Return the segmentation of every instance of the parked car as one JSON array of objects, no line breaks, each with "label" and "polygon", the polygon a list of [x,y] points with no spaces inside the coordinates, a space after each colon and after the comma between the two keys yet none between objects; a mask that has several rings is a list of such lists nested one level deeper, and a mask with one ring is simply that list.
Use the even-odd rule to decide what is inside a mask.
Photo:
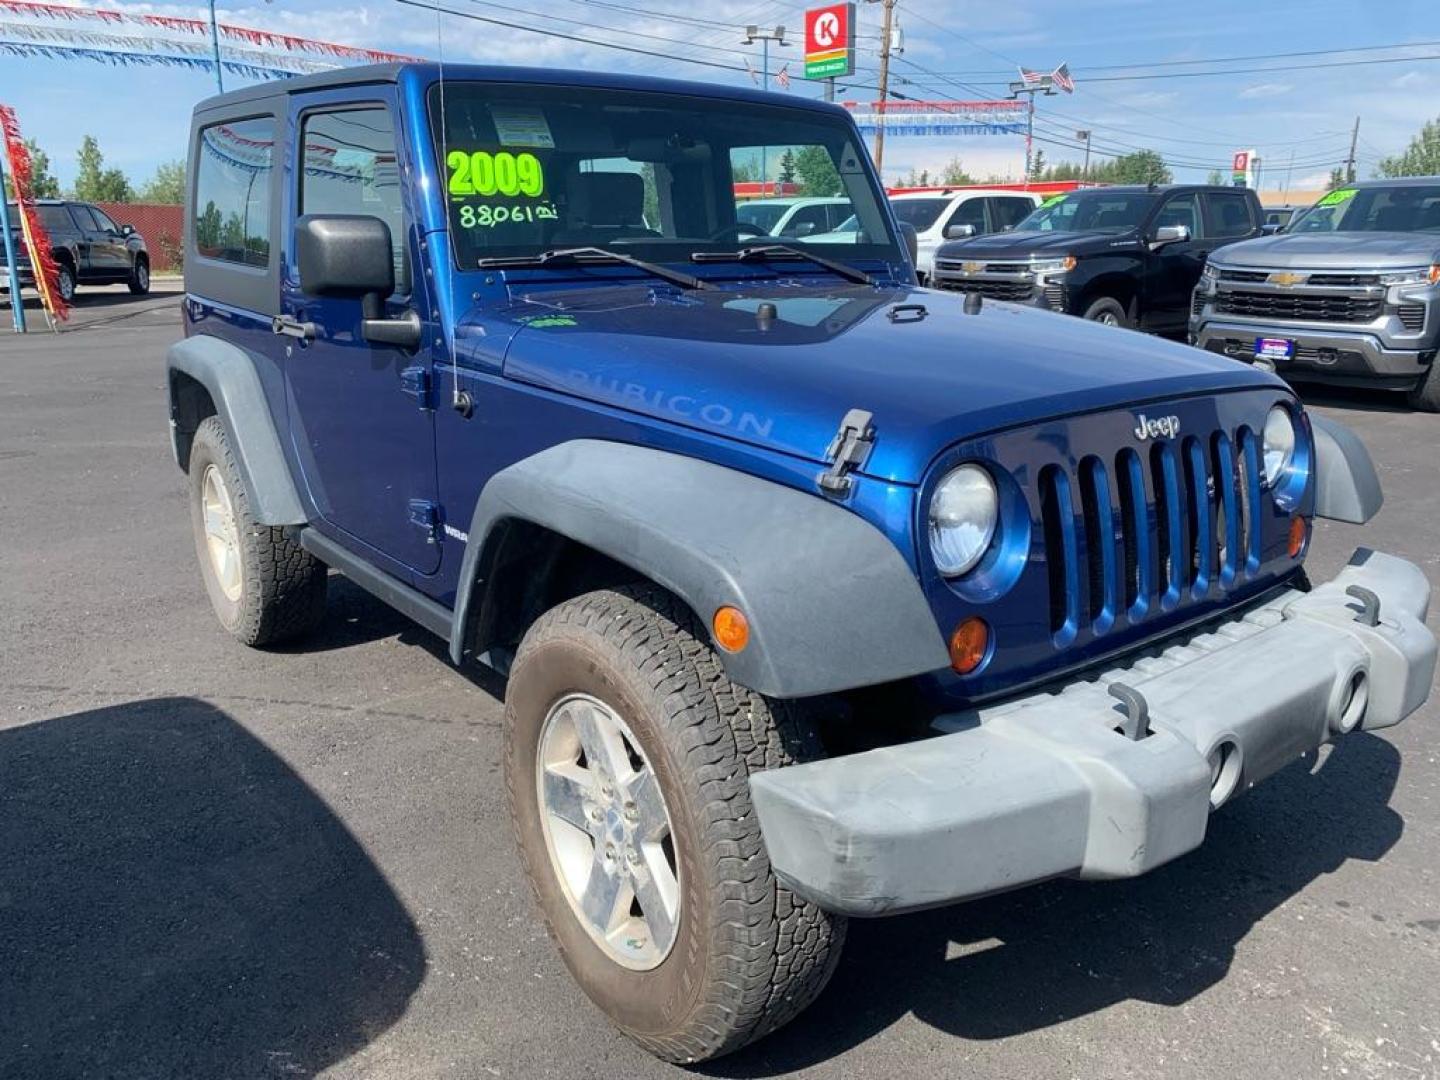
[{"label": "parked car", "polygon": [[753,235],[769,235],[788,238],[802,238],[831,231],[852,215],[853,208],[848,198],[830,197],[753,199],[738,204],[736,216],[740,224],[753,226]]},{"label": "parked car", "polygon": [[1050,199],[1008,233],[946,243],[937,253],[934,283],[937,287],[979,293],[990,298],[1029,304],[1107,324],[1177,334],[1185,332],[1191,294],[1207,258],[1219,247],[1261,235],[1263,213],[1253,190],[1203,185],[1160,186],[1123,186],[1080,190]]},{"label": "parked car", "polygon": [[[223,628],[253,647],[302,638],[323,620],[329,567],[447,640],[454,664],[483,663],[505,675],[504,774],[521,861],[549,931],[576,981],[621,1030],[663,1059],[690,1063],[730,1052],[782,1025],[813,1001],[835,968],[848,918],[930,907],[1059,877],[1118,879],[1150,871],[1202,843],[1211,811],[1327,741],[1397,723],[1426,700],[1436,663],[1425,574],[1407,561],[1363,548],[1333,580],[1312,583],[1304,569],[1314,516],[1364,522],[1380,504],[1379,484],[1362,444],[1342,426],[1310,414],[1275,375],[1182,346],[919,287],[858,128],[840,107],[732,86],[558,70],[408,64],[344,69],[240,89],[197,105],[190,135],[183,338],[166,356],[172,446],[187,483],[203,586]],[[866,238],[842,251],[746,240],[725,170],[764,140],[830,157]]]},{"label": "parked car", "polygon": [[1286,204],[1278,206],[1265,207],[1263,224],[1267,232],[1276,232],[1283,231],[1290,223],[1297,214],[1305,208],[1294,205]]},{"label": "parked car", "polygon": [[[148,293],[150,285],[150,258],[144,239],[131,225],[118,224],[98,207],[90,203],[71,200],[38,200],[36,206],[39,219],[48,234],[58,269],[57,292],[67,302],[73,300],[77,286],[127,283],[131,292],[138,295]],[[21,286],[33,285],[34,279],[28,252],[24,246],[17,205],[11,202],[9,209],[12,232],[16,240]]]},{"label": "parked car", "polygon": [[[908,192],[889,196],[889,202],[898,222],[915,228],[917,237],[917,276],[920,284],[926,284],[933,270],[934,252],[946,239],[987,234],[1012,228],[1040,204],[1040,197],[1032,193],[979,189],[967,189],[962,191]],[[833,232],[809,237],[814,243],[855,243],[859,235],[859,219],[852,215]]]},{"label": "parked car", "polygon": [[1440,376],[1435,373],[1440,344],[1440,176],[1355,183],[1330,192],[1292,223],[1285,233],[1233,246],[1211,260],[1194,293],[1191,340],[1201,348],[1272,367],[1291,381],[1378,387],[1405,391],[1413,408],[1440,412]]}]

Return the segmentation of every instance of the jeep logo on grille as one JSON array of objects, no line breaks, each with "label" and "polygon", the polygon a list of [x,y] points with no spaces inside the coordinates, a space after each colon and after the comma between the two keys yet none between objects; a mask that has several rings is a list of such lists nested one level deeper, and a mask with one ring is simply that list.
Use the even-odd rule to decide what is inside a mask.
[{"label": "jeep logo on grille", "polygon": [[1173,438],[1178,435],[1181,426],[1179,418],[1173,415],[1151,419],[1142,413],[1137,416],[1138,424],[1134,431],[1137,440],[1142,442],[1148,439],[1157,439],[1162,437]]}]

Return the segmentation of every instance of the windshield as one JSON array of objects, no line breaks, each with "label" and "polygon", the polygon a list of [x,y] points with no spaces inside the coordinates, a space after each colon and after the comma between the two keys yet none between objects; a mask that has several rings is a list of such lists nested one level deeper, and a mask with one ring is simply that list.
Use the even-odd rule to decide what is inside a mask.
[{"label": "windshield", "polygon": [[1440,186],[1398,185],[1391,187],[1340,188],[1327,194],[1291,224],[1287,232],[1411,232],[1440,233]]},{"label": "windshield", "polygon": [[1118,233],[1138,228],[1157,198],[1155,193],[1118,193],[1099,190],[1071,193],[1048,200],[1016,225],[1016,231],[1034,230]]},{"label": "windshield", "polygon": [[[848,260],[903,260],[850,122],[806,109],[632,91],[448,82],[431,90],[430,114],[447,193],[450,226],[459,267],[475,267],[479,259],[531,256],[550,249],[585,246],[611,249],[653,262],[688,263],[693,252],[727,252],[758,242],[788,212],[784,242],[800,246],[853,214],[861,222],[866,241],[849,249]],[[808,201],[749,205],[737,196],[738,184],[753,190],[756,180],[794,184]],[[755,215],[773,213],[776,220],[768,223]]]},{"label": "windshield", "polygon": [[891,201],[891,207],[898,221],[911,224],[919,232],[923,232],[932,227],[950,200],[942,197],[937,198],[895,199]]}]

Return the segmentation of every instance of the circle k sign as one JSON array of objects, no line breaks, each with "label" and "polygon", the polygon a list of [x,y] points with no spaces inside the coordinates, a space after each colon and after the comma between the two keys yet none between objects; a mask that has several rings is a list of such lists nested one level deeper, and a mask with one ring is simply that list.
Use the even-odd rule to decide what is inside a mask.
[{"label": "circle k sign", "polygon": [[805,53],[806,77],[819,78],[853,74],[854,59],[855,3],[841,3],[807,10],[805,17]]}]

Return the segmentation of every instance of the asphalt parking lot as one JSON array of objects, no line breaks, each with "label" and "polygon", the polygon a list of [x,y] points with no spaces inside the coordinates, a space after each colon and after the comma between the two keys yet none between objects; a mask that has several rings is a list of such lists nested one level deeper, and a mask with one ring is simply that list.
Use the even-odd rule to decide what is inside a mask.
[{"label": "asphalt parking lot", "polygon": [[[440,643],[342,580],[332,582],[330,622],[306,646],[262,654],[234,645],[213,620],[196,567],[181,478],[168,451],[161,357],[179,329],[178,294],[84,293],[71,330],[0,338],[0,1050],[0,1075],[10,1080],[71,1077],[678,1077],[613,1032],[573,984],[542,933],[513,853],[500,776],[500,683],[450,668]],[[1102,884],[1054,883],[960,907],[852,926],[847,954],[827,993],[792,1026],[748,1051],[698,1071],[724,1077],[1155,1078],[1440,1077],[1440,702],[1397,729],[1347,738],[1314,774],[1301,762],[1215,816],[1204,848],[1142,880]],[[1440,417],[1415,414],[1385,395],[1312,396],[1316,409],[1353,425],[1372,449],[1386,486],[1387,506],[1369,528],[1319,524],[1311,574],[1329,577],[1361,542],[1417,561],[1440,588]]]}]

